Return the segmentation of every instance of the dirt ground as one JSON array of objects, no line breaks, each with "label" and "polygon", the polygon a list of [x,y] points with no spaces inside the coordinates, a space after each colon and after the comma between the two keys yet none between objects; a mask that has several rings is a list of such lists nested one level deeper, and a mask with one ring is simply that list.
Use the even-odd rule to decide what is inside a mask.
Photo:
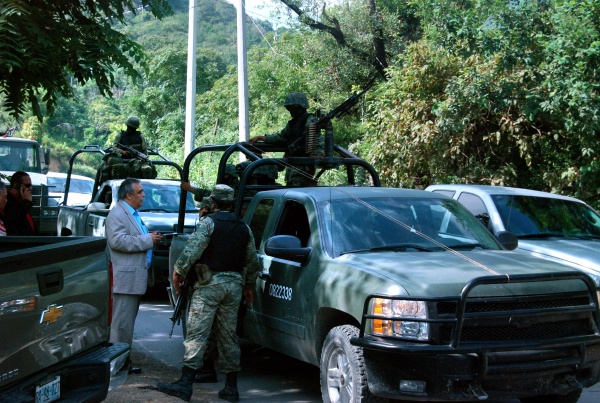
[{"label": "dirt ground", "polygon": [[[132,352],[132,361],[134,365],[142,368],[142,374],[129,374],[125,383],[109,393],[108,397],[104,401],[108,403],[145,403],[147,402],[160,403],[183,402],[179,399],[162,393],[154,389],[157,383],[170,383],[179,379],[181,372],[177,369],[165,365],[157,361],[143,355]],[[194,384],[194,390],[192,398],[192,402],[226,402],[217,398],[217,392],[222,386],[221,382],[214,384]]]}]

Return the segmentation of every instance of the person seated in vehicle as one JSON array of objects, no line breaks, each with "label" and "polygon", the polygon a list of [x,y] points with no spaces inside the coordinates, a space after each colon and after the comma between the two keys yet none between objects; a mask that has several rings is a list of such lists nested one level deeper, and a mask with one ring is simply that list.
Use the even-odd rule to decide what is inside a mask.
[{"label": "person seated in vehicle", "polygon": [[19,171],[25,168],[23,166],[23,161],[16,148],[11,148],[10,153],[6,155],[1,158],[0,164],[3,170],[10,171]]}]

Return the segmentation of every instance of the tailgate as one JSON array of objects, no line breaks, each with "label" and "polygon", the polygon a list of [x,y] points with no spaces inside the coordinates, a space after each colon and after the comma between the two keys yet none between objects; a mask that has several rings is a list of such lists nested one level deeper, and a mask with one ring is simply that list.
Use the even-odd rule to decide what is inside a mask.
[{"label": "tailgate", "polygon": [[106,252],[106,238],[16,237],[0,237],[0,388],[48,367],[65,361],[74,356],[107,342],[109,336],[108,317],[110,290],[108,262]]}]

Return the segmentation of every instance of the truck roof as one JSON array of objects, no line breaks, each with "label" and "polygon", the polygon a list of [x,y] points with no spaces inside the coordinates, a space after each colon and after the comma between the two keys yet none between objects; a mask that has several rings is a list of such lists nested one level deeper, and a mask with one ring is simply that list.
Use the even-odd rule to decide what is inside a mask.
[{"label": "truck roof", "polygon": [[20,142],[37,143],[37,141],[33,139],[20,138],[16,137],[0,137],[0,140],[6,140]]},{"label": "truck roof", "polygon": [[546,192],[528,189],[512,187],[483,185],[465,184],[440,184],[438,185],[432,185],[426,188],[427,191],[443,190],[464,191],[468,191],[476,194],[503,195],[514,195],[540,197],[553,198],[573,201],[583,203],[581,200],[572,197]]},{"label": "truck roof", "polygon": [[284,188],[260,192],[257,196],[262,198],[279,197],[284,194],[291,196],[296,194],[301,195],[307,195],[314,199],[316,202],[323,201],[345,199],[350,198],[363,199],[381,197],[386,197],[425,198],[438,199],[446,196],[422,190],[394,188],[374,187],[358,187],[350,186],[346,187],[342,186],[328,187],[322,187]]}]

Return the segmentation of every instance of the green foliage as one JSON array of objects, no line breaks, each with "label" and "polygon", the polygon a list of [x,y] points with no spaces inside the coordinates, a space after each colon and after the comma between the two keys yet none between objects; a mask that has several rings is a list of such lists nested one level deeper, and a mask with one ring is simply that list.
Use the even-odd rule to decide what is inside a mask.
[{"label": "green foliage", "polygon": [[379,89],[370,107],[374,117],[369,122],[369,137],[361,149],[370,156],[380,169],[385,183],[394,186],[422,186],[436,182],[457,182],[512,185],[573,195],[598,206],[600,170],[597,162],[599,119],[598,73],[600,26],[599,3],[594,1],[469,1],[432,0],[414,3],[427,34],[419,43],[410,47],[389,70],[391,80]]},{"label": "green foliage", "polygon": [[[46,114],[53,114],[59,95],[73,97],[71,78],[81,84],[94,81],[102,95],[111,95],[115,83],[113,70],[115,66],[124,70],[125,74],[133,78],[140,77],[134,63],[145,65],[146,61],[141,47],[126,36],[113,29],[111,21],[124,21],[126,10],[136,11],[135,4],[131,1],[100,0],[96,1],[41,1],[33,3],[23,0],[5,0],[0,7],[0,52],[3,62],[0,66],[0,93],[6,97],[3,107],[16,117],[24,113],[27,104],[31,105],[33,113],[41,120],[44,114],[39,98],[45,106]],[[165,0],[142,0],[140,5],[149,7],[153,15],[160,17],[167,15],[170,10]]]}]

